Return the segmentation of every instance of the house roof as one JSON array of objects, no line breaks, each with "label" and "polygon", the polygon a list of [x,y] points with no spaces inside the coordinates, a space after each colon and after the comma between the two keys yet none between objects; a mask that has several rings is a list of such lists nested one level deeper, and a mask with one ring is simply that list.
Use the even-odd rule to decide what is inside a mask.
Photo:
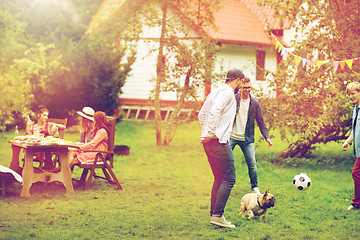
[{"label": "house roof", "polygon": [[255,14],[247,8],[246,4],[241,0],[223,0],[223,8],[216,12],[215,13],[216,23],[219,27],[218,31],[211,30],[207,31],[212,38],[217,39],[221,42],[226,43],[249,44],[251,45],[256,44],[267,45],[271,45],[271,41],[266,35],[264,30],[264,26]]},{"label": "house roof", "polygon": [[273,17],[273,11],[270,6],[260,6],[257,4],[258,0],[223,0],[223,8],[215,13],[216,23],[219,27],[220,30],[216,32],[213,30],[207,31],[212,38],[217,39],[221,42],[226,43],[253,45],[272,45],[268,31],[266,30],[268,23],[273,29],[285,29],[291,27],[291,21],[286,21],[283,27],[280,28],[278,20]]},{"label": "house roof", "polygon": [[[257,6],[257,0],[223,0],[223,8],[216,12],[215,13],[216,23],[219,27],[219,31],[211,30],[206,31],[210,36],[211,38],[216,39],[220,42],[225,43],[268,46],[273,45],[266,30],[267,22],[279,29],[276,19],[272,17],[273,15],[273,10],[268,6]],[[104,0],[97,13],[97,15],[102,14],[108,15],[113,7],[117,8],[122,6],[125,1],[123,0]],[[285,23],[283,28],[288,28],[292,25],[290,21]],[[91,32],[91,23],[86,32],[87,33]]]}]

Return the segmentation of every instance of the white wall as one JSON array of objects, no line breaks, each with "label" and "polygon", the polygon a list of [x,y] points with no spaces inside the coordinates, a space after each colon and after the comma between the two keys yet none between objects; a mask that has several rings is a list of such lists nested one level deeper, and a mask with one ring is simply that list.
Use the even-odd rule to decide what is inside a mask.
[{"label": "white wall", "polygon": [[[148,27],[143,29],[141,36],[142,40],[139,41],[137,45],[137,58],[132,67],[133,68],[122,89],[123,92],[120,96],[120,98],[142,99],[149,99],[155,87],[157,57],[158,51],[151,51],[158,48],[158,41],[153,40],[160,38],[160,27]],[[215,72],[226,76],[226,72],[233,67],[241,69],[252,81],[254,88],[261,89],[268,89],[268,82],[264,81],[256,81],[256,69],[255,65],[256,61],[256,50],[262,50],[266,52],[265,59],[265,68],[270,71],[274,72],[276,69],[276,53],[273,47],[260,47],[247,45],[229,44],[224,44],[218,54],[216,62],[214,66]],[[176,92],[162,92],[160,96],[161,100],[176,100]],[[212,88],[216,87],[219,83],[225,82],[218,79],[214,81],[218,83],[213,84]],[[196,32],[189,30],[188,34],[192,36],[196,36]],[[170,14],[169,18],[176,19],[177,15]],[[183,36],[182,31],[177,31],[178,36]],[[198,96],[204,96],[201,89]],[[166,59],[166,61],[172,61],[172,59]]]},{"label": "white wall", "polygon": [[[161,27],[150,27],[144,26],[140,36],[141,40],[137,44],[137,53],[136,60],[132,66],[132,70],[129,77],[125,81],[120,98],[143,99],[150,99],[151,93],[155,88],[157,56],[158,56],[159,40],[161,31]],[[180,20],[176,21],[179,18],[171,12],[168,13],[168,18],[175,22],[172,23],[176,30],[175,31],[178,37],[185,37],[184,33],[180,30],[183,26],[178,25],[176,29],[176,23],[181,22]],[[176,100],[176,92],[161,92],[160,97],[161,100]],[[195,31],[189,30],[186,34],[191,37],[197,36],[196,35]],[[166,61],[173,61],[173,59],[166,59]],[[159,15],[161,11],[158,7]]]},{"label": "white wall", "polygon": [[154,89],[154,82],[149,81],[156,78],[156,69],[157,55],[148,51],[152,48],[155,47],[155,43],[153,41],[149,42],[148,41],[140,40],[137,45],[137,51],[136,60],[132,66],[132,71],[130,72],[130,76],[126,79],[125,83],[121,90],[123,92],[120,96],[120,98],[143,99],[148,99],[150,96],[150,91]]},{"label": "white wall", "polygon": [[[265,51],[265,69],[271,72],[275,72],[277,65],[276,53],[273,47],[261,47],[245,45],[229,44],[224,44],[221,51],[218,56],[215,66],[215,71],[224,75],[225,76],[227,71],[232,68],[239,68],[245,75],[251,79],[253,87],[259,90],[261,89],[269,92],[268,88],[269,84],[267,81],[256,81],[256,51],[258,50]],[[215,84],[211,87],[215,87],[219,84]],[[221,67],[223,67],[223,71],[221,72]]]}]

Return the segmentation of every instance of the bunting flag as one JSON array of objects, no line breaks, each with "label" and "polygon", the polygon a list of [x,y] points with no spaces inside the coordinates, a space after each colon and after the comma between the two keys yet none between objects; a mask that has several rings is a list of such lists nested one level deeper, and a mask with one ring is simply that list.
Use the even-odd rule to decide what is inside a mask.
[{"label": "bunting flag", "polygon": [[324,65],[333,66],[333,70],[336,72],[339,68],[340,67],[343,71],[346,65],[351,71],[352,69],[354,64],[356,65],[360,65],[359,57],[351,59],[339,60],[340,61],[322,60],[313,60],[301,57],[294,54],[287,48],[282,45],[273,34],[274,33],[270,33],[274,41],[275,45],[275,51],[276,49],[278,53],[280,53],[284,60],[288,59],[290,55],[293,55],[296,65],[298,65],[301,63],[303,67],[311,68],[315,66],[319,69]]}]

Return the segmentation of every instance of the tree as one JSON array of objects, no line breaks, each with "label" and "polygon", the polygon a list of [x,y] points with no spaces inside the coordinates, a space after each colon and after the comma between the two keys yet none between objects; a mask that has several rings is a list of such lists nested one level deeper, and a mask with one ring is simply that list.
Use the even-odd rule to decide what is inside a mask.
[{"label": "tree", "polygon": [[[137,24],[125,25],[128,15],[116,13],[117,17],[111,17],[105,20],[98,20],[104,22],[101,28],[92,28],[92,35],[84,35],[85,31],[102,0],[46,1],[37,1],[15,0],[6,4],[1,2],[4,12],[0,11],[5,20],[12,19],[11,24],[6,32],[9,38],[0,39],[4,46],[2,49],[7,49],[8,43],[27,43],[22,45],[15,45],[20,50],[16,51],[15,47],[8,51],[1,51],[8,55],[12,54],[14,57],[1,57],[0,68],[5,72],[15,58],[23,58],[25,51],[35,47],[35,43],[44,43],[43,46],[53,46],[44,51],[46,58],[36,51],[28,51],[26,58],[33,64],[41,61],[43,66],[37,69],[39,73],[29,76],[33,98],[29,103],[32,109],[37,109],[37,105],[46,105],[51,111],[51,117],[70,117],[70,125],[74,122],[71,116],[75,116],[75,111],[80,109],[84,106],[91,106],[95,109],[104,111],[111,116],[119,105],[118,96],[134,61],[134,54],[133,47],[129,44],[123,44],[118,41],[119,35],[130,38],[130,34],[122,33],[130,28],[135,29]],[[56,61],[62,66],[51,70],[47,64]],[[18,34],[22,30],[22,35]],[[18,40],[14,41],[17,36]]]},{"label": "tree", "polygon": [[360,56],[360,41],[359,37],[360,27],[360,6],[357,1],[353,0],[346,1],[339,5],[341,1],[331,0],[317,1],[303,0],[299,6],[299,2],[289,1],[288,5],[267,0],[261,2],[271,5],[276,11],[276,16],[283,20],[290,13],[297,12],[297,20],[294,24],[296,32],[295,39],[290,44],[293,48],[293,54],[308,59],[327,61],[323,65],[307,67],[297,63],[291,56],[281,62],[274,76],[274,81],[270,84],[277,92],[277,97],[264,102],[265,108],[271,109],[273,114],[267,114],[272,128],[279,128],[283,138],[291,139],[287,136],[292,136],[292,143],[279,156],[284,158],[305,156],[316,143],[323,143],[345,139],[349,133],[351,126],[352,107],[346,95],[345,88],[348,83],[360,80],[360,69],[358,65],[354,64],[351,69],[347,66],[341,67],[334,71],[333,61],[339,60],[354,59]]},{"label": "tree", "polygon": [[42,44],[38,44],[36,48],[32,48],[26,51],[24,57],[20,59],[14,59],[14,64],[8,66],[8,70],[1,75],[0,80],[0,92],[1,96],[0,105],[0,119],[3,133],[4,132],[6,121],[11,121],[15,112],[21,112],[25,115],[28,114],[28,108],[34,96],[31,93],[33,81],[38,81],[37,86],[43,86],[47,77],[47,76],[60,67],[60,62],[52,59],[48,60],[47,53],[48,49],[54,46],[45,46]]},{"label": "tree", "polygon": [[[179,112],[185,101],[193,101],[197,99],[197,93],[199,89],[207,80],[209,83],[214,75],[211,69],[212,63],[218,48],[215,42],[210,39],[204,30],[216,27],[213,12],[219,8],[219,1],[210,1],[206,0],[192,1],[173,1],[163,0],[155,2],[161,5],[161,15],[154,11],[151,18],[160,20],[156,21],[161,28],[156,69],[157,73],[155,91],[155,124],[157,145],[169,145],[175,134],[179,118]],[[177,94],[177,103],[174,110],[171,114],[168,122],[165,134],[164,141],[162,141],[161,132],[160,93],[163,91],[175,91]],[[168,17],[171,10],[175,17]],[[193,29],[196,29],[194,34]]]},{"label": "tree", "polygon": [[0,128],[2,132],[2,139],[7,124],[14,122],[14,113],[26,110],[31,100],[30,87],[29,82],[24,79],[23,74],[16,71],[19,64],[14,63],[14,59],[21,58],[27,47],[27,43],[23,40],[25,37],[25,31],[26,23],[17,19],[18,16],[14,2],[6,1],[0,1],[0,37],[0,48],[2,49],[0,55]]}]

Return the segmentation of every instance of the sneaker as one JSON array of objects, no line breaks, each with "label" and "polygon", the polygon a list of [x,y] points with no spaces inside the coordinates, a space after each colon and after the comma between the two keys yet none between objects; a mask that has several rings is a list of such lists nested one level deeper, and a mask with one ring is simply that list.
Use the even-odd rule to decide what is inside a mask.
[{"label": "sneaker", "polygon": [[355,211],[360,209],[359,207],[352,205],[350,205],[347,210],[351,211]]},{"label": "sneaker", "polygon": [[[225,218],[223,215],[219,218],[221,218],[226,221]],[[212,215],[210,217],[210,222],[212,219],[212,217],[216,217]],[[230,225],[232,223],[229,221],[227,221]]]},{"label": "sneaker", "polygon": [[210,219],[210,223],[214,225],[215,225],[222,227],[235,228],[237,227],[224,219],[226,218],[222,215],[221,217],[211,216]]},{"label": "sneaker", "polygon": [[258,187],[254,187],[256,188],[253,188],[253,193],[258,194],[256,195],[261,195],[261,194]]}]

